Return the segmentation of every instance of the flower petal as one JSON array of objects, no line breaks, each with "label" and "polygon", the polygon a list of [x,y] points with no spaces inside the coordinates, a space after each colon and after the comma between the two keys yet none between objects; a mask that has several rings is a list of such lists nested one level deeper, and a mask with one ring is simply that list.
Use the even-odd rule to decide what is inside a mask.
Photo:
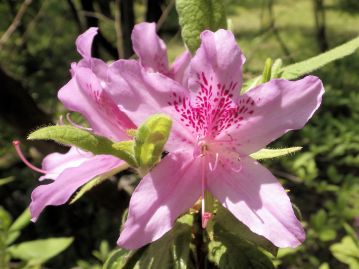
[{"label": "flower petal", "polygon": [[132,37],[133,48],[135,52],[138,56],[142,66],[153,71],[162,73],[166,75],[169,71],[167,55],[166,46],[162,39],[160,39],[156,32],[156,24],[144,22],[145,23],[140,23],[135,26],[132,32]]},{"label": "flower petal", "polygon": [[90,69],[81,67],[76,67],[74,77],[59,91],[58,96],[62,103],[70,110],[78,112],[82,114],[90,124],[96,134],[102,135],[115,140],[122,140],[127,139],[126,129],[131,128],[135,128],[135,126],[122,111],[121,112],[112,99],[108,92],[101,87],[100,82],[94,73]]},{"label": "flower petal", "polygon": [[208,175],[208,186],[209,190],[216,198],[220,200],[224,207],[230,210],[234,216],[250,228],[253,232],[263,236],[279,247],[295,247],[301,244],[305,239],[305,233],[300,223],[295,216],[290,200],[286,192],[270,171],[257,162],[250,158],[241,159],[242,166],[240,171],[236,172],[226,165],[219,165],[217,169]]},{"label": "flower petal", "polygon": [[201,37],[201,45],[192,59],[190,64],[189,79],[189,89],[194,92],[193,97],[195,98],[198,92],[204,91],[204,87],[210,96],[214,99],[217,95],[222,96],[222,92],[226,92],[226,95],[231,94],[234,99],[238,98],[240,89],[242,84],[242,66],[245,61],[245,58],[237,44],[235,38],[231,32],[221,29],[216,32],[206,31],[202,32]]},{"label": "flower petal", "polygon": [[168,155],[146,176],[142,180],[134,192],[130,201],[128,217],[117,243],[122,247],[129,249],[135,249],[158,239],[173,227],[175,221],[179,215],[183,213],[194,204],[200,195],[200,167],[199,158],[193,160],[192,153],[178,152],[173,152]]},{"label": "flower petal", "polygon": [[94,27],[92,27],[83,33],[84,34],[79,35],[76,41],[76,46],[79,53],[82,57],[86,59],[91,58],[91,53],[92,43],[94,38],[97,34],[98,30],[98,28]]},{"label": "flower petal", "polygon": [[55,180],[66,168],[76,167],[80,165],[87,160],[93,157],[93,154],[89,153],[90,152],[85,152],[75,147],[71,147],[69,151],[65,154],[57,153],[52,153],[48,155],[43,159],[42,164],[42,169],[48,173],[42,176],[41,176],[39,180],[50,179]]},{"label": "flower petal", "polygon": [[189,66],[191,59],[191,53],[188,51],[186,51],[176,58],[170,69],[170,77],[172,78],[178,82],[183,86],[187,88],[188,87],[187,82],[188,84]]},{"label": "flower petal", "polygon": [[78,188],[97,176],[104,174],[120,166],[124,162],[117,158],[107,155],[97,155],[84,162],[79,166],[66,169],[57,177],[55,181],[49,184],[39,186],[32,192],[31,199],[30,210],[32,218],[32,221],[36,221],[38,217],[45,207],[51,205],[55,206],[64,204]]},{"label": "flower petal", "polygon": [[175,109],[173,105],[173,96],[181,97],[183,100],[188,95],[188,91],[175,81],[159,73],[151,73],[144,71],[140,64],[136,61],[120,60],[111,65],[109,71],[109,90],[122,111],[138,126],[151,115],[160,113],[164,113],[170,116],[173,121],[172,129],[170,137],[166,147],[168,149],[175,150],[179,147],[185,147],[192,144],[194,140],[193,135],[181,122],[179,118],[180,114]]},{"label": "flower petal", "polygon": [[242,95],[239,104],[240,112],[243,108],[243,120],[233,125],[217,138],[223,139],[229,135],[238,143],[235,146],[237,151],[245,155],[258,151],[274,140],[291,130],[301,129],[318,108],[321,102],[324,89],[321,80],[314,76],[308,76],[300,80],[290,81],[279,79],[273,80],[259,86]]}]

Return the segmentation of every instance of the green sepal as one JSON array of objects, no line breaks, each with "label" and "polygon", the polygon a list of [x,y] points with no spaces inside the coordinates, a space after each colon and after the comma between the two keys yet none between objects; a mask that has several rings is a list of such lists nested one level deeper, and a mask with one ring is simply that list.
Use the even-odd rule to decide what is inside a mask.
[{"label": "green sepal", "polygon": [[179,22],[183,31],[181,31],[183,40],[191,52],[194,53],[200,45],[200,33],[207,29],[215,31],[221,28],[226,29],[227,27],[227,21],[225,11],[225,5],[223,1],[213,0],[176,0],[176,8],[179,15]]},{"label": "green sepal", "polygon": [[158,115],[154,115],[149,118],[141,125],[137,131],[135,137],[134,150],[134,154],[137,163],[140,169],[140,174],[146,174],[161,158],[162,153],[164,149],[164,146],[167,141],[169,137],[172,125],[172,121],[171,118],[165,115],[160,114]]},{"label": "green sepal", "polygon": [[128,141],[115,143],[112,141],[104,137],[95,135],[87,131],[79,129],[69,125],[63,125],[61,126],[50,126],[39,129],[31,133],[28,137],[28,139],[33,140],[53,140],[61,144],[72,145],[77,147],[83,150],[91,152],[95,154],[95,155],[104,154],[112,155],[121,159],[125,161],[132,166],[137,167],[137,164],[133,155],[133,149],[131,152]]},{"label": "green sepal", "polygon": [[289,148],[277,149],[273,149],[265,148],[260,150],[250,155],[253,159],[260,160],[264,159],[281,157],[290,154],[292,154],[302,149],[302,147],[293,147]]}]

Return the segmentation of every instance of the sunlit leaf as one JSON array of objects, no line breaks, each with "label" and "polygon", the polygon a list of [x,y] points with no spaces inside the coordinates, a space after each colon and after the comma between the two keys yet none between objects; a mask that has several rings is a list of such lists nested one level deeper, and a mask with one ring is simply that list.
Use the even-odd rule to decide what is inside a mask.
[{"label": "sunlit leaf", "polygon": [[213,0],[177,0],[176,5],[177,11],[179,15],[179,22],[181,26],[182,30],[182,36],[183,40],[189,49],[193,53],[199,47],[200,41],[200,33],[207,29],[215,31],[221,28],[227,29],[227,23],[225,11],[225,5],[223,1]]},{"label": "sunlit leaf", "polygon": [[[69,125],[64,125],[60,126],[51,126],[42,128],[35,131],[28,136],[28,139],[33,140],[53,140],[59,143],[67,145],[72,145],[84,150],[91,152],[95,154],[106,154],[115,156],[125,161],[132,166],[136,167],[137,165],[131,151],[129,151],[130,147],[127,145],[131,144],[131,141],[120,142],[116,143],[104,137],[95,135],[91,133]],[[126,146],[122,146],[123,143]]]},{"label": "sunlit leaf", "polygon": [[135,141],[134,150],[137,163],[142,171],[144,174],[154,165],[160,160],[166,142],[169,136],[172,124],[172,120],[168,116],[164,115],[153,115],[144,122],[138,129],[135,136]]},{"label": "sunlit leaf", "polygon": [[347,56],[354,53],[359,47],[359,37],[357,37],[345,43],[326,52],[311,58],[304,61],[287,66],[281,69],[281,73],[282,71],[281,77],[287,79],[295,79],[307,74],[324,66],[327,64]]},{"label": "sunlit leaf", "polygon": [[250,155],[251,157],[257,160],[261,160],[264,159],[281,157],[286,155],[294,153],[301,150],[303,148],[301,147],[290,147],[292,148],[275,149],[271,149],[267,148],[259,150],[259,151],[254,153]]},{"label": "sunlit leaf", "polygon": [[34,260],[43,263],[60,253],[70,246],[73,241],[73,238],[50,238],[48,239],[29,241],[12,246],[8,248],[10,255],[15,258],[25,261],[30,261]]}]

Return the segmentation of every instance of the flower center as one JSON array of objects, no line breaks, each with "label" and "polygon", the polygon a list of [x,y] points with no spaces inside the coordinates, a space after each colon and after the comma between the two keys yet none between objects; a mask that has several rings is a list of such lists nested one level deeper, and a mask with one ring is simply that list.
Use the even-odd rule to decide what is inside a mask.
[{"label": "flower center", "polygon": [[255,102],[249,97],[244,97],[234,101],[234,91],[237,90],[237,82],[232,81],[226,84],[224,83],[214,81],[213,77],[207,78],[204,72],[197,74],[199,88],[192,100],[188,97],[180,96],[174,92],[170,95],[171,101],[167,103],[175,108],[174,109],[180,114],[180,119],[184,124],[186,126],[191,128],[194,134],[204,137],[209,137],[214,138],[219,134],[231,126],[241,127],[240,126],[245,117],[254,113],[254,108]]}]

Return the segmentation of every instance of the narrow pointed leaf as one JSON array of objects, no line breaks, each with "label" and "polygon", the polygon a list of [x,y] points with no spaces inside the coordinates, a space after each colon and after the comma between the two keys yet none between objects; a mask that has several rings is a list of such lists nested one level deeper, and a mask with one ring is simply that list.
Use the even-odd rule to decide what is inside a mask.
[{"label": "narrow pointed leaf", "polygon": [[24,211],[13,223],[10,227],[8,231],[8,236],[6,241],[6,245],[10,245],[12,243],[20,236],[21,232],[22,229],[29,225],[31,221],[31,217],[29,209],[28,208],[24,210]]},{"label": "narrow pointed leaf", "polygon": [[337,47],[319,55],[298,63],[287,66],[282,69],[282,73],[281,77],[289,80],[298,78],[302,76],[320,68],[327,64],[347,56],[355,52],[359,47],[359,36]]},{"label": "narrow pointed leaf", "polygon": [[274,149],[267,149],[269,148],[262,149],[257,152],[250,155],[253,159],[260,160],[264,159],[281,157],[286,155],[294,153],[301,150],[303,148],[301,147],[290,147],[292,148]]},{"label": "narrow pointed leaf", "polygon": [[264,69],[262,73],[262,78],[261,83],[263,83],[268,82],[271,78],[272,70],[272,66],[273,62],[271,58],[267,58],[266,62],[265,63]]},{"label": "narrow pointed leaf", "polygon": [[5,185],[14,181],[15,179],[15,177],[11,176],[10,177],[2,178],[0,180],[0,186]]},{"label": "narrow pointed leaf", "polygon": [[[28,136],[28,139],[33,140],[53,140],[59,143],[67,145],[72,145],[84,150],[91,152],[97,155],[100,154],[105,154],[112,155],[121,159],[125,161],[129,164],[135,167],[137,166],[134,158],[129,150],[128,141],[115,143],[112,141],[104,137],[95,135],[89,132],[67,125],[63,125],[61,126],[51,126],[42,128],[35,131]],[[121,146],[121,143],[125,143],[127,146]]]},{"label": "narrow pointed leaf", "polygon": [[164,149],[164,146],[168,139],[172,125],[172,120],[168,116],[164,115],[153,115],[143,123],[136,132],[134,150],[136,160],[142,172],[146,172],[160,160],[162,153]]},{"label": "narrow pointed leaf", "polygon": [[200,42],[200,33],[207,29],[215,31],[221,28],[227,29],[227,23],[225,11],[225,5],[223,1],[213,0],[176,0],[176,8],[179,15],[179,22],[181,26],[182,30],[182,36],[183,40],[191,52],[194,53],[199,46]]},{"label": "narrow pointed leaf", "polygon": [[[290,80],[293,80],[317,70],[326,65],[333,62],[350,55],[354,53],[358,50],[359,46],[359,36],[326,52],[308,59],[279,69],[276,67],[276,72],[272,72],[272,78],[282,78]],[[243,93],[247,92],[254,87],[260,83],[257,82],[261,80],[261,76],[257,76],[257,77],[245,82],[241,91]]]}]

